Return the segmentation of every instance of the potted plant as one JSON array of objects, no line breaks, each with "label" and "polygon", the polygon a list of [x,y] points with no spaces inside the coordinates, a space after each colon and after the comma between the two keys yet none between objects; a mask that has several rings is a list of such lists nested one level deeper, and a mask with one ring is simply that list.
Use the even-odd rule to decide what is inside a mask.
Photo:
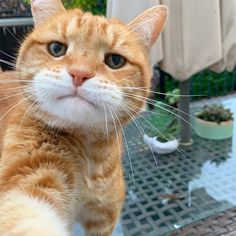
[{"label": "potted plant", "polygon": [[176,137],[178,135],[179,131],[179,126],[176,122],[176,119],[172,117],[171,117],[169,123],[160,129],[159,130],[158,134],[154,137],[151,137],[145,134],[143,137],[144,143],[151,148],[151,149],[154,153],[161,154],[168,154],[173,152],[177,150],[179,145],[179,142]]},{"label": "potted plant", "polygon": [[201,137],[208,139],[220,140],[225,139],[232,137],[233,129],[233,114],[230,110],[225,108],[221,105],[213,104],[215,105],[208,106],[204,106],[202,110],[199,112],[195,114],[195,127],[198,134]]}]

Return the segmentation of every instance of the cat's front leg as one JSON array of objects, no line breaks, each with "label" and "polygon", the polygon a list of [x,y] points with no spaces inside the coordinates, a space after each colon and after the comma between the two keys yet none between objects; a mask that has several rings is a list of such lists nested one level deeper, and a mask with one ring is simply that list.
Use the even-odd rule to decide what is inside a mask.
[{"label": "cat's front leg", "polygon": [[115,203],[107,205],[89,204],[84,207],[83,208],[81,212],[82,216],[80,219],[81,219],[81,223],[84,229],[85,235],[86,236],[112,236],[112,233],[119,218],[121,209],[122,207],[122,202],[115,202]]}]

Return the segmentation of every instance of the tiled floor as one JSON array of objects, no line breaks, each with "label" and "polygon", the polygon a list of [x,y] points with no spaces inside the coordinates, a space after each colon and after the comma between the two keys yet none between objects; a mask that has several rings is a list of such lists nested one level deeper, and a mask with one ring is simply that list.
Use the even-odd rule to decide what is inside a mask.
[{"label": "tiled floor", "polygon": [[[141,133],[134,124],[130,124],[125,130],[126,139],[128,144],[130,156],[128,156],[127,150],[124,154],[125,177],[127,185],[127,197],[125,202],[121,221],[118,225],[114,236],[151,236],[170,235],[170,233],[186,225],[219,213],[236,205],[236,190],[235,186],[236,178],[236,123],[234,126],[234,138],[221,141],[213,141],[200,138],[193,133],[194,144],[190,147],[182,148],[172,154],[160,156],[157,155],[153,156],[151,151],[143,142]],[[155,114],[150,114],[137,120],[144,130],[150,135],[156,132],[147,121]],[[224,105],[231,108],[234,113],[236,119],[236,98],[228,98],[223,101]],[[191,235],[199,236],[200,235],[192,233]],[[78,230],[76,235],[81,235]],[[159,127],[154,124],[157,129]],[[182,233],[174,235],[182,235]]]},{"label": "tiled floor", "polygon": [[236,234],[236,208],[234,208],[218,214],[209,218],[195,222],[189,225],[170,234],[169,236],[235,236]]},{"label": "tiled floor", "polygon": [[[167,235],[172,231],[192,222],[211,216],[236,205],[236,190],[235,186],[236,178],[236,124],[234,127],[234,138],[221,141],[213,141],[200,138],[193,134],[194,143],[191,147],[183,148],[172,154],[161,156],[154,155],[159,166],[155,165],[154,157],[148,147],[143,144],[141,134],[135,125],[130,125],[126,130],[126,137],[129,146],[130,158],[125,154],[124,164],[126,172],[126,181],[128,185],[127,198],[124,208],[122,218],[122,224],[125,235],[135,236],[142,235],[149,236]],[[230,107],[236,116],[236,98],[229,98],[223,102],[225,106]],[[149,124],[142,118],[137,119],[145,130],[150,130]],[[134,175],[132,176],[130,165],[130,160],[132,164]]]}]

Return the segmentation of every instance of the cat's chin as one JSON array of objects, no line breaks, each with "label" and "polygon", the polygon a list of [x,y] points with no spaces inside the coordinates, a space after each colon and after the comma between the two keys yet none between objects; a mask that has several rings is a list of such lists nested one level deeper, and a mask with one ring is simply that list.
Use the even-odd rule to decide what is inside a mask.
[{"label": "cat's chin", "polygon": [[68,102],[72,104],[74,103],[78,103],[78,105],[84,104],[88,106],[92,106],[94,109],[98,109],[97,105],[96,104],[81,96],[77,93],[69,95],[67,95],[58,97],[57,100],[59,101],[64,100],[68,100]]},{"label": "cat's chin", "polygon": [[83,119],[73,121],[70,119],[65,118],[67,117],[59,117],[51,113],[49,113],[45,111],[41,111],[40,113],[34,113],[33,117],[34,117],[38,120],[39,120],[47,126],[54,129],[61,130],[67,130],[73,132],[73,130],[82,129],[84,130],[89,129],[96,127],[99,131],[100,130],[104,129],[104,122],[98,122],[96,123],[94,122],[88,125],[89,124],[82,120]]}]

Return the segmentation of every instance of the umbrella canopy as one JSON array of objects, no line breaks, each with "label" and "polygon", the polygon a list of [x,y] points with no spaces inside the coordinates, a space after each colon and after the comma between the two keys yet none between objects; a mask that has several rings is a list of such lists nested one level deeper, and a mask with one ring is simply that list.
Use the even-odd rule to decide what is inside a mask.
[{"label": "umbrella canopy", "polygon": [[217,72],[221,72],[226,69],[232,71],[234,68],[236,64],[236,1],[234,0],[222,0],[220,1],[221,17],[221,23],[222,29],[221,27],[222,42],[221,40],[222,46],[222,55],[221,60],[211,67],[211,69]]},{"label": "umbrella canopy", "polygon": [[164,32],[163,37],[164,45],[163,43],[164,59],[161,65],[162,69],[172,75],[175,79],[182,80],[180,81],[189,79],[192,75],[213,64],[220,60],[222,55],[221,44],[221,28],[219,0],[163,0],[161,1],[169,7],[170,14],[169,21]]},{"label": "umbrella canopy", "polygon": [[156,0],[108,0],[108,4],[107,13],[108,17],[117,17],[125,22],[129,21],[136,16],[142,11],[156,4],[163,4],[168,6],[170,12],[168,22],[165,30],[164,30],[162,39],[156,44],[151,53],[151,64],[160,63],[160,67],[166,72],[170,74],[177,80],[184,81],[188,79],[194,74],[212,65],[211,69],[219,72],[225,69],[232,69],[236,63],[236,1],[234,0]]}]

